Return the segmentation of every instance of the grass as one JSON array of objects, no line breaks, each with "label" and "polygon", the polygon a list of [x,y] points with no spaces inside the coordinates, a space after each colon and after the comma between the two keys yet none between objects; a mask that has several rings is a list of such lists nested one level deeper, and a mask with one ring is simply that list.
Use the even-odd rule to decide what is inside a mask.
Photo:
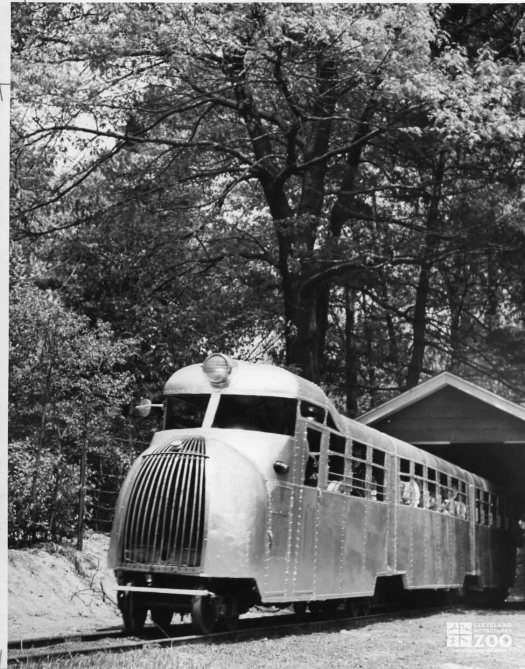
[{"label": "grass", "polygon": [[493,614],[490,621],[512,623],[513,645],[507,649],[498,651],[446,648],[446,623],[483,620],[477,613],[467,611],[459,613],[440,613],[422,618],[375,622],[361,628],[329,632],[267,638],[241,642],[162,648],[152,648],[115,654],[98,653],[91,656],[27,663],[27,669],[148,669],[260,669],[264,668],[293,669],[341,668],[350,669],[389,669],[394,666],[404,669],[449,669],[461,667],[465,669],[492,669],[496,666],[506,669],[523,669],[525,662],[525,613],[511,614]]}]

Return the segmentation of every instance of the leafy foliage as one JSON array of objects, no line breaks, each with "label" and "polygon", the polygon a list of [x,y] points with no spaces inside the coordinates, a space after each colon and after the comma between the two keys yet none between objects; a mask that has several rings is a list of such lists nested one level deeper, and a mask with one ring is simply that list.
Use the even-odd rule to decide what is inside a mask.
[{"label": "leafy foliage", "polygon": [[[103,434],[130,433],[132,442],[147,436],[113,411],[129,387],[138,395],[156,393],[172,370],[217,350],[255,360],[271,359],[326,385],[349,414],[356,414],[446,367],[517,399],[523,395],[523,362],[514,349],[523,338],[523,82],[524,9],[521,5],[349,4],[73,4],[13,4],[12,216],[13,220],[13,400],[20,415],[13,428],[13,443],[32,443],[36,453],[65,453],[68,465],[88,432],[91,469],[113,474],[123,453],[108,447]],[[20,314],[24,308],[43,317],[38,327]],[[25,383],[34,368],[36,382]],[[47,389],[46,370],[54,370]],[[72,340],[85,341],[80,351]]]}]

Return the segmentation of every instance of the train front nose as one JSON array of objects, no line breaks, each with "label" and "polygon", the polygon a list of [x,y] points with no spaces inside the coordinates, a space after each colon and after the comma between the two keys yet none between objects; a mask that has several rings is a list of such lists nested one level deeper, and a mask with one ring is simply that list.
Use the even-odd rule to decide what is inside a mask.
[{"label": "train front nose", "polygon": [[264,551],[267,506],[265,482],[261,473],[255,464],[243,455],[242,451],[230,445],[222,438],[213,436],[206,439],[208,458],[206,463],[207,525],[204,566],[206,574],[213,576],[253,577],[261,567]]},{"label": "train front nose", "polygon": [[263,551],[266,506],[264,482],[259,472],[240,452],[215,436],[192,435],[173,438],[146,453],[137,468],[122,500],[117,561],[122,568],[153,570],[190,571],[209,576],[243,576],[253,575],[254,562],[259,561]]}]

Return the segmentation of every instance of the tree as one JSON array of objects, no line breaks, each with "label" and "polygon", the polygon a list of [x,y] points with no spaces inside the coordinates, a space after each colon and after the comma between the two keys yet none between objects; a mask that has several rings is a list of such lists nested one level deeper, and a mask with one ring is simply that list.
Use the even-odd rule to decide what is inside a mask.
[{"label": "tree", "polygon": [[[343,289],[356,298],[347,302],[346,355],[366,356],[378,332],[379,313],[386,317],[388,346],[400,335],[396,366],[382,377],[386,384],[414,385],[440,355],[433,325],[445,304],[438,270],[451,266],[447,260],[465,253],[465,230],[457,219],[451,233],[453,201],[486,187],[485,166],[496,161],[508,177],[516,179],[521,142],[520,87],[523,75],[517,52],[520,10],[508,6],[494,11],[469,7],[457,15],[446,5],[230,5],[123,5],[16,6],[15,52],[21,99],[33,118],[14,116],[19,139],[13,146],[21,177],[18,181],[17,234],[33,237],[97,222],[127,204],[157,203],[155,226],[172,206],[188,210],[187,226],[177,217],[168,218],[174,231],[166,236],[170,248],[185,232],[192,268],[224,268],[226,256],[234,274],[251,264],[250,281],[264,275],[265,286],[276,276],[280,286],[286,362],[316,381],[327,372],[327,334],[337,325],[330,316]],[[29,164],[44,152],[54,178],[39,182]],[[349,361],[348,383],[357,383],[361,371],[371,365]],[[469,27],[473,21],[494,38],[487,49]],[[388,277],[414,309],[398,303]],[[177,286],[182,273],[176,271],[164,285]],[[39,77],[43,53],[47,61],[46,77]],[[121,178],[106,180],[107,173],[119,169]],[[358,391],[346,388],[354,406]],[[28,90],[39,99],[38,109],[28,97]],[[512,40],[512,59],[503,46]],[[260,214],[249,215],[255,201]],[[266,329],[274,319],[260,318]],[[494,18],[503,29],[489,28]],[[366,346],[357,346],[361,332]]]},{"label": "tree", "polygon": [[121,370],[133,352],[136,342],[130,339],[117,342],[108,327],[99,321],[92,328],[86,319],[65,309],[56,293],[40,290],[33,285],[20,282],[12,287],[10,315],[10,360],[9,393],[10,437],[9,487],[10,539],[17,544],[62,536],[71,532],[76,510],[79,453],[89,439],[89,456],[99,460],[111,457],[120,451],[123,459],[129,461],[121,442],[125,419],[123,411],[130,389],[131,375]]}]

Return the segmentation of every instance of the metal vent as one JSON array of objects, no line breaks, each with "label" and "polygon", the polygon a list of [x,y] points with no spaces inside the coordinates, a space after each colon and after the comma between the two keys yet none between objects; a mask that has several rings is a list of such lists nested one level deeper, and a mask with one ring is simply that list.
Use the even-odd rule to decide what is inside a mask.
[{"label": "metal vent", "polygon": [[149,565],[189,566],[194,567],[200,565],[204,533],[205,489],[205,439],[199,436],[170,441],[143,457],[142,465],[132,485],[127,502],[122,540],[122,563],[136,563]]}]

